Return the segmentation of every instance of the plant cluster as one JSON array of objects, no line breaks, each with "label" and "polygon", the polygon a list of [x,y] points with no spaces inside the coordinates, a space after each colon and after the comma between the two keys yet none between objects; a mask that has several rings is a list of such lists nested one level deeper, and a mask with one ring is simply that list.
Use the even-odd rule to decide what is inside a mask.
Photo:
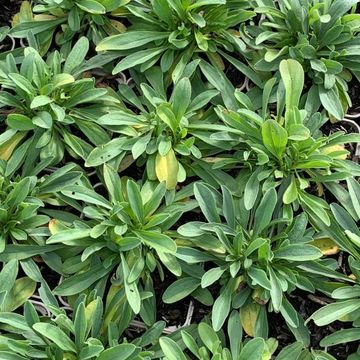
[{"label": "plant cluster", "polygon": [[360,358],[360,196],[359,135],[353,87],[359,89],[360,19],[357,0],[35,0],[23,1],[10,23],[0,29],[0,113],[0,359],[98,360],[188,360],[328,360]]}]

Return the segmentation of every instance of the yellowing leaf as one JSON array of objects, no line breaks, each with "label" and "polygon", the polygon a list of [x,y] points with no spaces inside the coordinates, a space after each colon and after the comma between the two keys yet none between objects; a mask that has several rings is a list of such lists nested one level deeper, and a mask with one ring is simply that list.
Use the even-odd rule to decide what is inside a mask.
[{"label": "yellowing leaf", "polygon": [[166,183],[166,189],[169,190],[175,189],[177,182],[177,178],[179,169],[179,165],[174,152],[171,148],[164,157],[157,153],[156,159],[156,163],[155,168],[157,177],[160,182],[165,181]]},{"label": "yellowing leaf", "polygon": [[38,14],[34,16],[34,20],[37,21],[56,20],[57,19],[56,17],[51,15],[45,14]]},{"label": "yellowing leaf", "polygon": [[323,154],[329,155],[336,159],[345,160],[346,160],[348,155],[348,151],[345,149],[343,145],[338,144],[336,145],[335,145],[323,148],[322,151]]},{"label": "yellowing leaf", "polygon": [[126,26],[122,23],[116,20],[112,19],[110,19],[112,27],[114,27],[118,32],[122,32],[121,33],[126,31],[127,30]]},{"label": "yellowing leaf", "polygon": [[36,289],[36,282],[31,279],[27,277],[23,277],[16,280],[15,284],[10,293],[9,301],[11,300],[8,304],[9,307],[3,311],[13,311],[25,303],[34,293]]},{"label": "yellowing leaf", "polygon": [[21,4],[20,10],[19,13],[15,14],[12,20],[12,27],[13,27],[20,23],[25,22],[32,21],[33,17],[32,9],[31,5],[29,1],[23,1]]},{"label": "yellowing leaf", "polygon": [[64,225],[61,221],[55,219],[51,219],[53,220],[50,220],[48,225],[51,235],[54,235],[62,231],[70,229],[68,227]]},{"label": "yellowing leaf", "polygon": [[244,330],[249,336],[254,337],[254,334],[255,326],[259,313],[260,309],[260,305],[259,305],[255,303],[251,303],[241,308],[240,314],[240,318],[242,326]]},{"label": "yellowing leaf", "polygon": [[13,135],[10,139],[0,146],[0,159],[7,161],[11,156],[14,150],[19,143],[24,137],[26,134],[26,132],[17,132],[17,133]]},{"label": "yellowing leaf", "polygon": [[318,238],[320,239],[315,239],[311,244],[320,249],[320,250],[323,254],[328,256],[336,254],[339,252],[339,248],[335,242],[332,239],[328,238]]}]

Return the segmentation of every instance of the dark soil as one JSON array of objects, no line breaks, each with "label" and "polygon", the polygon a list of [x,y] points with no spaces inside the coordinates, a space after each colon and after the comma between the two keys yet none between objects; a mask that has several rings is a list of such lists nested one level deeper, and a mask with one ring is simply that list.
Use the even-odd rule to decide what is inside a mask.
[{"label": "dark soil", "polygon": [[22,0],[2,0],[1,3],[0,22],[0,26],[6,26],[10,25],[11,18],[18,12]]},{"label": "dark soil", "polygon": [[[354,79],[348,84],[349,88],[349,95],[352,101],[352,106],[350,110],[349,108],[349,113],[358,113],[360,110],[360,84],[358,80],[356,79]],[[360,122],[359,118],[356,122]]]}]

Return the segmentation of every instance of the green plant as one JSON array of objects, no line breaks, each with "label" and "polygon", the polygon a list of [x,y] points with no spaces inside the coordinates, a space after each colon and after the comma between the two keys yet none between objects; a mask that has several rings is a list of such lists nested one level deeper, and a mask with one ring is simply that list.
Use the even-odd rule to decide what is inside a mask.
[{"label": "green plant", "polygon": [[6,121],[8,128],[2,136],[1,147],[7,141],[18,143],[18,138],[22,133],[28,148],[34,149],[29,153],[24,149],[23,161],[35,162],[39,158],[48,165],[53,165],[58,163],[64,158],[65,146],[75,158],[91,151],[92,147],[89,143],[72,134],[74,128],[82,133],[89,141],[95,145],[109,141],[109,136],[96,122],[97,118],[105,113],[105,104],[116,104],[116,99],[107,95],[107,89],[95,88],[95,80],[91,78],[79,78],[75,75],[83,63],[90,44],[86,38],[81,38],[75,45],[64,64],[60,52],[55,52],[49,55],[46,63],[33,48],[25,48],[25,56],[21,66],[17,66],[14,58],[10,53],[5,61],[0,62],[0,83],[3,89],[0,93],[1,108],[7,107],[7,116]]},{"label": "green plant", "polygon": [[[16,162],[5,162],[0,159],[0,253],[4,251],[8,243],[19,244],[34,244],[43,245],[45,237],[49,235],[47,225],[50,219],[47,215],[41,213],[41,209],[45,208],[45,202],[54,202],[57,192],[65,185],[72,185],[81,177],[82,173],[78,171],[74,171],[74,165],[69,164],[63,168],[56,171],[50,175],[43,177],[39,180],[35,175],[22,177],[18,176],[11,180],[11,171],[15,170]],[[16,159],[16,152],[13,159]]]},{"label": "green plant", "polygon": [[[356,281],[356,285],[344,285],[340,286],[332,292],[331,297],[337,301],[322,307],[311,315],[308,321],[313,320],[317,326],[324,326],[330,324],[335,321],[348,322],[352,323],[352,327],[335,331],[321,340],[320,345],[326,348],[341,344],[351,343],[360,339],[360,317],[359,313],[360,305],[360,288],[359,284],[360,278],[360,261],[352,256],[348,257],[348,264],[352,273],[351,278]],[[345,232],[354,244],[360,249],[360,232],[355,223],[347,213],[336,204],[333,205],[337,205],[336,213],[337,217],[340,213],[344,217],[340,220],[341,226],[347,228]],[[360,346],[355,353],[351,354],[348,358],[352,360],[357,358],[360,351]],[[351,231],[347,229],[351,227]]]},{"label": "green plant", "polygon": [[[215,90],[202,91],[199,95],[193,94],[190,80],[186,77],[182,78],[174,87],[171,96],[167,97],[163,75],[159,68],[154,68],[146,74],[152,86],[144,82],[138,83],[139,98],[132,88],[127,85],[119,85],[119,99],[128,104],[129,109],[113,111],[99,118],[97,123],[111,131],[119,133],[120,137],[113,139],[108,143],[92,150],[86,160],[85,166],[98,166],[115,158],[122,160],[130,152],[130,161],[137,161],[138,165],[146,164],[147,178],[151,180],[165,181],[167,190],[175,189],[177,183],[185,181],[187,175],[185,167],[192,159],[202,158],[202,151],[214,153],[214,147],[227,148],[227,143],[219,141],[211,141],[209,136],[210,131],[197,131],[197,124],[209,123],[210,129],[215,113],[205,110],[212,99],[219,93]],[[136,112],[130,109],[136,108]]]},{"label": "green plant", "polygon": [[249,5],[247,1],[239,0],[207,0],[199,1],[177,0],[171,1],[157,0],[147,1],[136,1],[129,3],[126,7],[130,14],[129,18],[131,25],[127,32],[104,39],[97,47],[97,51],[117,51],[122,59],[113,70],[114,74],[129,68],[141,65],[141,71],[151,68],[155,63],[160,62],[162,72],[169,72],[175,83],[181,78],[186,65],[199,54],[204,53],[219,66],[223,67],[222,60],[217,53],[217,49],[221,48],[231,51],[237,50],[241,51],[245,50],[245,45],[234,28],[245,21],[250,19],[256,14],[248,9]]},{"label": "green plant", "polygon": [[[322,252],[312,244],[315,235],[313,230],[308,228],[308,218],[303,214],[293,219],[281,214],[277,206],[278,201],[275,189],[269,189],[262,198],[258,200],[252,210],[246,210],[244,197],[235,199],[226,187],[222,187],[222,194],[218,193],[215,189],[201,183],[195,183],[194,193],[207,222],[189,222],[180,226],[178,230],[179,234],[190,242],[189,246],[203,249],[211,256],[206,260],[212,260],[215,264],[198,280],[197,285],[206,288],[219,281],[222,287],[220,293],[214,304],[212,314],[212,322],[215,330],[219,330],[223,325],[232,307],[241,308],[243,326],[250,335],[267,337],[267,318],[265,305],[269,303],[269,309],[282,314],[290,328],[298,328],[303,321],[285,295],[299,288],[305,288],[312,293],[314,289],[310,273],[304,274],[301,268],[301,264],[308,264],[322,257]],[[247,313],[254,313],[250,322],[246,319]],[[185,248],[184,257],[191,256],[191,252]],[[176,282],[169,287],[180,288],[180,284]],[[167,303],[167,291],[163,297]],[[197,262],[196,253],[192,262]],[[179,248],[180,259],[183,253]]]},{"label": "green plant", "polygon": [[[114,323],[106,330],[103,336],[103,321],[102,317],[104,308],[101,298],[92,294],[87,297],[81,296],[75,300],[73,318],[57,305],[55,298],[47,299],[43,307],[50,312],[51,317],[40,317],[31,301],[25,304],[23,315],[6,312],[0,313],[0,323],[2,328],[2,347],[0,351],[1,358],[32,359],[77,360],[93,359],[104,360],[112,358],[147,360],[151,359],[153,352],[141,348],[147,346],[159,336],[164,326],[161,322],[157,323],[144,334],[142,338],[137,339],[132,343],[125,341],[119,342],[119,329]],[[11,332],[7,331],[10,326]]]},{"label": "green plant", "polygon": [[30,41],[29,34],[33,35],[40,47],[40,54],[46,54],[55,39],[57,45],[61,46],[63,53],[68,54],[72,48],[74,38],[76,39],[80,36],[85,36],[95,44],[98,44],[101,40],[107,36],[116,34],[125,31],[126,27],[113,16],[114,12],[130,0],[39,0],[35,0],[33,8],[28,1],[23,1],[21,7],[20,12],[14,16],[12,23],[11,35],[16,38],[26,38]]},{"label": "green plant", "polygon": [[[84,221],[77,221],[71,226],[61,221],[53,221],[50,225],[51,237],[47,240],[47,244],[65,244],[69,246],[82,247],[83,251],[81,258],[82,265],[76,268],[77,274],[65,280],[54,292],[60,295],[67,296],[77,294],[84,290],[83,284],[91,285],[101,279],[106,279],[113,269],[117,267],[116,274],[113,279],[113,284],[124,286],[127,299],[131,308],[137,315],[140,311],[143,296],[140,292],[147,281],[148,275],[157,269],[163,279],[162,264],[171,272],[177,275],[182,273],[181,267],[174,255],[177,247],[175,242],[172,238],[170,229],[176,223],[183,213],[197,206],[193,201],[181,202],[176,199],[168,197],[168,205],[164,206],[162,202],[166,192],[164,182],[156,186],[147,181],[141,189],[134,181],[129,179],[122,182],[115,170],[108,165],[104,165],[103,177],[105,185],[109,195],[108,199],[96,193],[89,185],[83,184],[74,186],[64,187],[61,192],[72,204],[76,208],[80,209],[85,216]],[[98,264],[98,271],[90,271],[82,275],[83,270],[89,267],[95,260]],[[84,209],[78,204],[73,201],[87,201]],[[103,265],[94,259],[103,258]],[[76,283],[77,278],[81,279],[83,283]],[[154,295],[150,293],[145,298]]]},{"label": "green plant", "polygon": [[48,216],[38,214],[38,208],[45,206],[41,200],[31,196],[31,192],[35,189],[37,177],[26,177],[16,182],[9,182],[2,173],[0,176],[0,197],[1,201],[0,210],[0,252],[3,252],[8,242],[18,243],[27,242],[35,237],[38,228],[47,224],[49,220]]},{"label": "green plant", "polygon": [[[313,218],[320,219],[329,226],[328,204],[315,194],[322,196],[324,185],[335,183],[359,175],[359,169],[358,165],[346,160],[348,152],[344,149],[343,144],[359,141],[359,136],[355,134],[345,134],[339,131],[328,136],[322,135],[319,129],[325,121],[324,117],[319,113],[310,113],[305,109],[299,109],[299,103],[304,81],[304,74],[301,66],[296,60],[283,60],[280,65],[281,81],[278,92],[277,115],[268,114],[267,104],[275,79],[268,81],[262,98],[263,106],[260,114],[245,106],[252,103],[242,93],[243,107],[233,112],[219,106],[217,113],[228,126],[232,141],[238,141],[239,145],[232,148],[236,152],[232,155],[219,156],[213,168],[232,168],[237,165],[241,170],[238,178],[246,181],[245,194],[245,209],[251,209],[255,203],[257,196],[268,189],[273,187],[278,188],[278,193],[286,207],[290,210],[290,204],[296,212],[299,205]],[[219,135],[215,134],[211,136],[215,139]]]},{"label": "green plant", "polygon": [[[227,333],[229,337],[229,347],[227,347],[224,340],[222,334],[217,334],[210,325],[204,322],[200,323],[197,328],[198,332],[194,337],[185,330],[181,330],[181,338],[192,357],[201,360],[213,359],[230,360],[268,360],[272,359],[279,360],[287,360],[290,358],[316,360],[324,359],[335,360],[332,356],[320,351],[311,351],[304,349],[304,345],[300,342],[296,342],[285,347],[280,351],[276,357],[273,355],[277,349],[278,343],[276,339],[272,338],[265,340],[261,338],[247,339],[242,342],[242,330],[239,319],[239,312],[233,311],[230,316],[227,329]],[[165,355],[165,359],[184,360],[188,358],[183,352],[179,344],[169,337],[161,337],[159,343]]]},{"label": "green plant", "polygon": [[303,67],[309,82],[308,95],[317,99],[318,105],[322,105],[334,119],[342,120],[352,102],[347,94],[348,90],[347,82],[351,80],[353,74],[359,80],[359,70],[357,64],[359,60],[358,46],[359,40],[359,14],[355,14],[355,7],[358,2],[357,0],[348,1],[332,0],[317,1],[309,0],[304,1],[294,0],[283,2],[275,2],[271,0],[256,0],[255,12],[262,15],[261,22],[247,28],[246,32],[252,38],[248,43],[255,53],[249,51],[250,63],[255,70],[261,72],[277,72],[282,60],[291,58],[300,62]]}]

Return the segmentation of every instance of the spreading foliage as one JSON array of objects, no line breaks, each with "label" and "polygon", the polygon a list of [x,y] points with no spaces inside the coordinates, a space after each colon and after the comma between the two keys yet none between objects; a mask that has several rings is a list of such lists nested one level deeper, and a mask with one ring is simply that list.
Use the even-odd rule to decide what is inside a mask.
[{"label": "spreading foliage", "polygon": [[35,0],[23,2],[9,23],[0,25],[0,359],[99,360],[191,360],[334,360],[346,345],[348,360],[357,360],[360,355],[360,233],[359,136],[356,109],[352,105],[359,83],[359,52],[360,18],[357,0]]}]

